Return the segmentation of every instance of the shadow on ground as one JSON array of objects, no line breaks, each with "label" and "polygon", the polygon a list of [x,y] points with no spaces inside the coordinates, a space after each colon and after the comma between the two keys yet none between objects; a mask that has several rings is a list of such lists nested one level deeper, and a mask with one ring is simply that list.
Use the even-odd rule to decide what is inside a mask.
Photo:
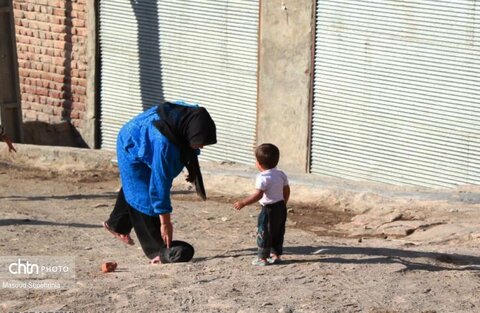
[{"label": "shadow on ground", "polygon": [[14,196],[0,197],[0,199],[6,199],[14,201],[33,201],[56,200],[73,200],[96,199],[98,198],[103,199],[112,199],[116,198],[116,193],[108,192],[109,193],[97,194],[77,194],[57,196]]},{"label": "shadow on ground", "polygon": [[64,226],[69,227],[90,228],[100,228],[103,226],[101,225],[92,224],[76,223],[63,223],[48,221],[41,220],[23,219],[0,219],[0,227],[3,226],[9,226],[13,225],[17,226],[21,225],[40,226]]},{"label": "shadow on ground", "polygon": [[[296,263],[311,263],[315,262],[324,263],[347,264],[370,264],[374,265],[397,264],[401,264],[406,267],[399,271],[411,271],[415,270],[430,271],[441,271],[476,270],[480,271],[480,257],[476,256],[418,251],[387,248],[358,247],[338,246],[291,246],[285,248],[284,254],[289,256],[280,264],[284,265]],[[232,250],[225,251],[225,253],[211,258],[197,259],[195,261],[202,261],[206,259],[249,256],[255,257],[256,248],[248,248],[250,249]]]}]

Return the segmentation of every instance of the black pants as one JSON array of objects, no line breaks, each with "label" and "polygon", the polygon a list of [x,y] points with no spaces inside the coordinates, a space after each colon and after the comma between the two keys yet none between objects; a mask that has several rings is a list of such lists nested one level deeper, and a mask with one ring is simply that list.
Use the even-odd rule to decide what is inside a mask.
[{"label": "black pants", "polygon": [[150,216],[142,213],[133,208],[127,203],[122,189],[120,189],[113,211],[111,213],[107,223],[111,229],[120,234],[129,234],[133,228],[144,252],[148,258],[152,259],[159,255],[161,250],[165,248],[165,245],[162,239],[160,231],[160,220],[159,216]]},{"label": "black pants", "polygon": [[279,256],[283,254],[283,248],[287,210],[286,205],[284,201],[274,203],[263,206],[258,217],[257,231],[257,235],[258,257],[263,259],[269,257],[271,252]]}]

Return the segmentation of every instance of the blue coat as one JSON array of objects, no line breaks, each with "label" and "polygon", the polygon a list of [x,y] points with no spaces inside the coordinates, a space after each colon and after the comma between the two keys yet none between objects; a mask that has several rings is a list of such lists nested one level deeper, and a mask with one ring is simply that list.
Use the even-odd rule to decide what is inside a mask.
[{"label": "blue coat", "polygon": [[119,133],[117,141],[117,156],[122,186],[126,200],[130,206],[143,213],[152,216],[172,212],[170,197],[170,190],[174,179],[182,170],[184,166],[180,159],[180,149],[168,140],[155,126],[153,122],[159,119],[155,106],[135,117],[122,127]]}]

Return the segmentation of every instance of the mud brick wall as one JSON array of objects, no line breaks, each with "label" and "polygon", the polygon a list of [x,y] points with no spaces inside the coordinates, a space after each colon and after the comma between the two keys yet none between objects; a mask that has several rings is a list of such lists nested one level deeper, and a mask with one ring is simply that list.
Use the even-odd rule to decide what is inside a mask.
[{"label": "mud brick wall", "polygon": [[84,122],[86,107],[87,61],[86,53],[87,21],[87,0],[13,0],[15,21],[23,120],[24,124],[24,143],[55,145],[84,146],[80,135]]}]

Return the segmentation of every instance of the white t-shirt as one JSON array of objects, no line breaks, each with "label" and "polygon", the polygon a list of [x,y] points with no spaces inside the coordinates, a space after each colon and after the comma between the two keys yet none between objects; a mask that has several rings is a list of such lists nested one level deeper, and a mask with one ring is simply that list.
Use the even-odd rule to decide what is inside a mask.
[{"label": "white t-shirt", "polygon": [[261,198],[259,202],[261,205],[265,205],[275,203],[284,200],[283,193],[283,187],[288,185],[288,179],[285,173],[277,168],[273,168],[259,173],[256,178],[255,188],[264,191],[263,197]]}]

